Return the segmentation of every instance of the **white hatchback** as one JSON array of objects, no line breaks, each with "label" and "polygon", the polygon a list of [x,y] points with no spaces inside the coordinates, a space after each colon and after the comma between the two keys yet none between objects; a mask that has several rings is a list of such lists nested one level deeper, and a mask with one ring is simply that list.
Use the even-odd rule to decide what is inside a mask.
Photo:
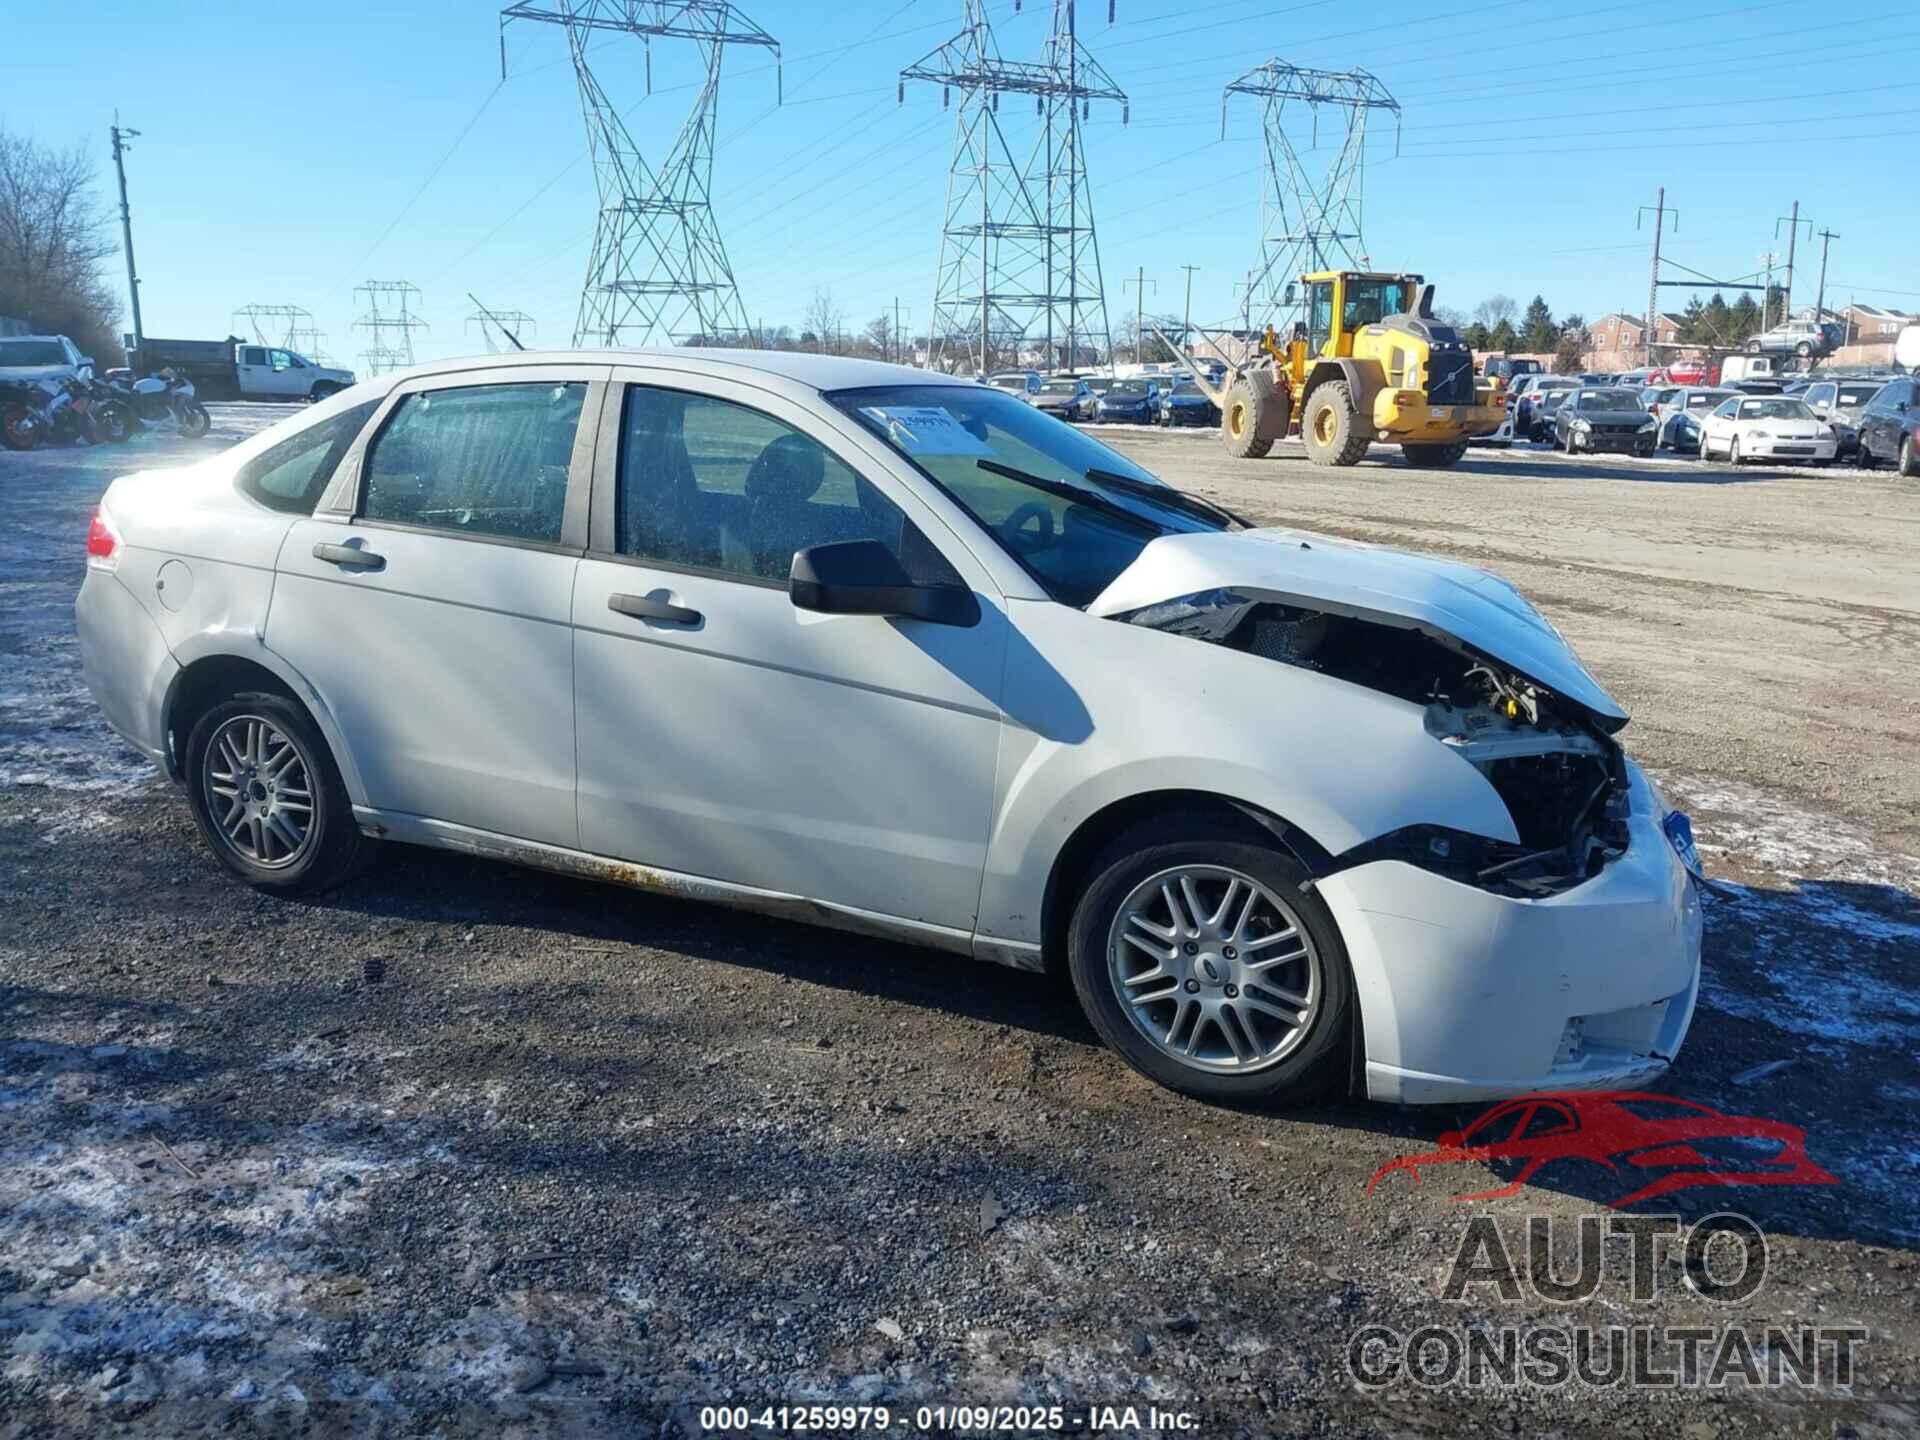
[{"label": "white hatchback", "polygon": [[871,932],[1026,969],[1065,968],[1094,1026],[1132,1065],[1168,1086],[1216,1100],[1265,1101],[1350,1084],[1379,1099],[1436,1101],[1642,1082],[1669,1064],[1688,1029],[1698,988],[1701,923],[1690,829],[1619,748],[1626,716],[1539,613],[1505,582],[1467,567],[1303,533],[1254,528],[1003,391],[904,368],[790,353],[673,350],[514,355],[461,361],[367,381],[201,465],[114,481],[94,518],[77,617],[86,677],[110,722],[183,783],[210,849],[236,876],[275,892],[339,883],[384,839],[431,845]]}]

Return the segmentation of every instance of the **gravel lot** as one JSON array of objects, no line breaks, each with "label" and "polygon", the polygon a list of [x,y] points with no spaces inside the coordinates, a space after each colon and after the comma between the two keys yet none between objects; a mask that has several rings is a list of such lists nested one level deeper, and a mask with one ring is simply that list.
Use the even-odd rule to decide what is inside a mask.
[{"label": "gravel lot", "polygon": [[[1453,473],[1417,473],[1384,458],[1344,473],[1311,469],[1290,446],[1263,462],[1228,461],[1210,435],[1113,430],[1106,437],[1162,474],[1261,519],[1465,558],[1519,582],[1635,715],[1628,746],[1691,812],[1723,892],[1709,903],[1706,990],[1687,1051],[1663,1088],[1724,1110],[1797,1123],[1838,1186],[1685,1192],[1646,1208],[1691,1217],[1733,1208],[1764,1225],[1772,1254],[1765,1289],[1733,1308],[1669,1282],[1651,1303],[1631,1299],[1613,1248],[1605,1286],[1581,1306],[1437,1294],[1472,1216],[1494,1215],[1518,1254],[1529,1214],[1572,1220],[1622,1193],[1604,1172],[1544,1170],[1519,1197],[1463,1206],[1452,1195],[1499,1185],[1485,1171],[1365,1192],[1374,1170],[1472,1115],[1352,1104],[1278,1117],[1210,1109],[1156,1090],[1104,1051],[1054,982],[891,945],[440,854],[392,848],[369,876],[315,903],[267,900],[231,883],[201,846],[183,802],[99,723],[79,683],[70,616],[88,511],[113,473],[215,450],[286,410],[218,405],[209,440],[0,456],[8,523],[0,536],[0,1437],[74,1433],[499,1433],[697,1433],[701,1403],[834,1401],[1128,1404],[1195,1413],[1211,1434],[1908,1435],[1920,1427],[1920,1126],[1920,486],[1887,477],[1475,452]],[[1356,1327],[1531,1323],[1860,1323],[1870,1332],[1852,1395],[1619,1394],[1358,1389],[1344,1359]]]}]

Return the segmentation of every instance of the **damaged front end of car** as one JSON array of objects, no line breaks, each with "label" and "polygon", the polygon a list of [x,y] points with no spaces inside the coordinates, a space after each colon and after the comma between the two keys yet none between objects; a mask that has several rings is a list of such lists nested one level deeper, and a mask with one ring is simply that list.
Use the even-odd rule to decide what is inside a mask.
[{"label": "damaged front end of car", "polygon": [[1495,895],[1539,899],[1561,893],[1597,876],[1628,849],[1629,779],[1626,759],[1611,733],[1625,723],[1624,713],[1571,699],[1491,652],[1433,624],[1429,617],[1367,609],[1344,599],[1322,602],[1250,588],[1220,587],[1108,614],[1108,618],[1218,645],[1353,684],[1419,706],[1428,735],[1479,772],[1504,803],[1517,838],[1508,840],[1427,823],[1396,829],[1330,857],[1320,878],[1373,862],[1395,859]]}]

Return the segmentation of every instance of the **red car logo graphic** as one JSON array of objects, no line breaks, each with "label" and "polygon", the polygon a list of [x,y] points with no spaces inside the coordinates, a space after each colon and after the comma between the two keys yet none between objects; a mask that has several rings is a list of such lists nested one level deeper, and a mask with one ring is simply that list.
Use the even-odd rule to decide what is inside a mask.
[{"label": "red car logo graphic", "polygon": [[1647,1175],[1646,1183],[1607,1206],[1614,1209],[1696,1186],[1781,1184],[1832,1185],[1839,1181],[1807,1157],[1802,1127],[1758,1118],[1725,1115],[1704,1105],[1666,1095],[1626,1091],[1538,1093],[1499,1103],[1482,1114],[1465,1130],[1442,1133],[1437,1151],[1395,1158],[1375,1172],[1367,1187],[1369,1195],[1387,1175],[1404,1171],[1420,1184],[1424,1167],[1470,1162],[1518,1162],[1518,1174],[1499,1189],[1455,1196],[1456,1202],[1511,1197],[1544,1165],[1569,1158],[1590,1161],[1631,1180]]}]

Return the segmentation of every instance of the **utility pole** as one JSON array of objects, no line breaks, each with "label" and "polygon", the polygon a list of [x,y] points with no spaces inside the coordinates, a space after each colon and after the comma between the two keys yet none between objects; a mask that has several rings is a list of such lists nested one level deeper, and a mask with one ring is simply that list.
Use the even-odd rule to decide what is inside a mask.
[{"label": "utility pole", "polygon": [[1201,268],[1194,265],[1182,265],[1181,267],[1186,273],[1186,294],[1183,321],[1182,339],[1183,347],[1189,356],[1192,354],[1191,327],[1191,294],[1192,274]]},{"label": "utility pole", "polygon": [[1146,285],[1153,285],[1157,295],[1157,282],[1144,277],[1144,266],[1137,268],[1136,279],[1123,281],[1123,289],[1131,284],[1136,290],[1136,336],[1134,350],[1134,364],[1143,363],[1141,358],[1144,347],[1144,294]]},{"label": "utility pole", "polygon": [[1818,236],[1822,241],[1822,251],[1815,319],[1817,325],[1824,320],[1824,292],[1829,246],[1833,239],[1842,238],[1839,234],[1823,229]]},{"label": "utility pole", "polygon": [[130,358],[130,365],[138,366],[137,352],[143,347],[143,332],[137,274],[131,231],[130,212],[123,155],[129,140],[142,132],[119,126],[117,113],[110,129],[113,157],[117,172],[124,247],[128,281],[135,356]]},{"label": "utility pole", "polygon": [[1776,221],[1776,239],[1781,224],[1789,225],[1789,247],[1785,270],[1785,285],[1781,321],[1785,321],[1791,317],[1794,265],[1797,236],[1800,225],[1804,223],[1811,232],[1812,221],[1802,222],[1799,217],[1799,201],[1792,203],[1792,214],[1788,217],[1778,217]]},{"label": "utility pole", "polygon": [[1661,244],[1668,214],[1673,216],[1673,228],[1677,234],[1679,219],[1679,211],[1665,206],[1664,186],[1659,186],[1655,207],[1640,206],[1636,216],[1636,229],[1650,209],[1655,213],[1649,287],[1644,336],[1644,361],[1650,368],[1654,363],[1654,351],[1658,323],[1657,293],[1660,282]]},{"label": "utility pole", "polygon": [[1769,250],[1758,257],[1764,273],[1765,281],[1761,311],[1761,323],[1760,328],[1763,333],[1771,324],[1769,317],[1774,269],[1779,259],[1777,252]]},{"label": "utility pole", "polygon": [[[896,296],[893,303],[894,318],[893,331],[894,363],[905,364],[911,363],[905,353],[901,322],[903,309],[900,299]],[[910,316],[910,307],[906,307],[906,314]]]}]

